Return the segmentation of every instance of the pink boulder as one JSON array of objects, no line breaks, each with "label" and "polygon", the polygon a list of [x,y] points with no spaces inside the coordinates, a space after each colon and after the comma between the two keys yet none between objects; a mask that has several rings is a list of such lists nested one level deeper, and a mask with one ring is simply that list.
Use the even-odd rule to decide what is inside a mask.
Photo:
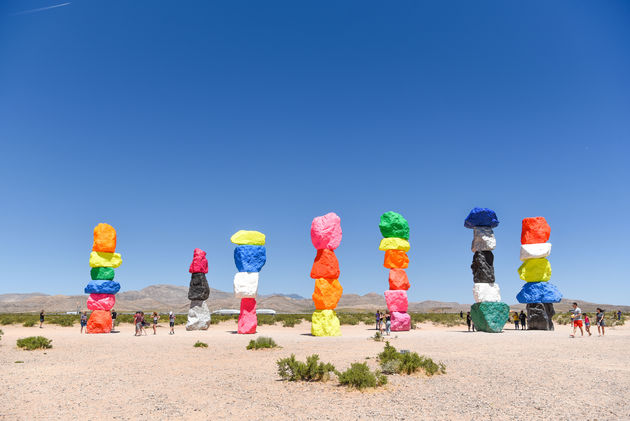
[{"label": "pink boulder", "polygon": [[102,310],[109,311],[114,307],[115,303],[115,294],[104,294],[94,293],[89,295],[87,302],[87,308],[90,310]]},{"label": "pink boulder", "polygon": [[406,313],[408,308],[408,303],[407,292],[404,290],[389,290],[384,293],[388,310],[391,312],[402,312]]},{"label": "pink boulder", "polygon": [[410,331],[411,321],[410,315],[405,312],[401,312],[393,311],[391,314],[391,331]]},{"label": "pink boulder", "polygon": [[206,252],[200,249],[196,248],[194,250],[193,260],[190,266],[189,271],[191,273],[208,273],[208,263],[206,257]]},{"label": "pink boulder", "polygon": [[312,243],[316,249],[320,250],[324,249],[335,250],[339,245],[342,238],[342,231],[340,223],[340,217],[332,212],[325,215],[314,218],[311,227],[311,237]]},{"label": "pink boulder", "polygon": [[240,313],[238,321],[238,334],[252,334],[256,333],[257,322],[256,307],[256,300],[253,298],[241,298],[241,304]]}]

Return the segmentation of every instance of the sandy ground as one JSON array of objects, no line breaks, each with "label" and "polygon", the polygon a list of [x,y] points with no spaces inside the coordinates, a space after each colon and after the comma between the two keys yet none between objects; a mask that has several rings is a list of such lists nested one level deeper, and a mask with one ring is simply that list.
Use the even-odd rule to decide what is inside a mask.
[{"label": "sandy ground", "polygon": [[[79,328],[2,326],[5,334],[0,343],[0,377],[2,381],[0,396],[0,420],[58,419],[62,420],[149,419],[153,420],[258,419],[382,419],[515,420],[543,419],[630,420],[630,327],[610,329],[605,337],[569,338],[568,326],[558,326],[555,332],[508,330],[500,334],[468,333],[459,328],[437,328],[426,324],[416,331],[400,333],[391,341],[394,346],[427,355],[446,364],[448,374],[439,376],[389,376],[389,385],[374,391],[361,392],[340,387],[335,380],[325,383],[290,383],[279,381],[275,361],[292,353],[301,359],[313,353],[343,370],[352,362],[365,361],[376,368],[375,355],[383,349],[383,344],[367,339],[375,333],[371,326],[342,326],[343,337],[319,338],[310,336],[307,322],[292,328],[261,326],[258,335],[235,335],[235,323],[225,322],[206,331],[186,332],[182,326],[177,326],[175,335],[168,335],[168,326],[159,326],[157,336],[133,337],[132,325],[122,325],[119,333],[100,335],[79,335]],[[54,348],[44,351],[25,351],[15,348],[16,339],[31,335],[43,335],[53,340]],[[259,335],[272,336],[282,348],[277,350],[247,351],[245,347],[249,340]],[[197,340],[209,343],[208,349],[192,347]]]}]

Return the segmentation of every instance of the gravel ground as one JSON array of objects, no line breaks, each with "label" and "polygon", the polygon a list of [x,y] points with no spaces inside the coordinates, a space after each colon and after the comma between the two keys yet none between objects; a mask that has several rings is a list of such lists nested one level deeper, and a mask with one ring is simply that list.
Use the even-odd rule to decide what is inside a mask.
[{"label": "gravel ground", "polygon": [[[261,326],[257,335],[236,335],[234,322],[225,322],[202,332],[187,332],[179,326],[175,335],[167,335],[168,327],[160,326],[156,336],[134,337],[131,325],[123,325],[120,333],[101,335],[79,335],[79,328],[2,326],[5,334],[0,343],[0,372],[2,380],[0,420],[60,419],[65,420],[196,419],[235,419],[348,420],[385,418],[397,420],[534,420],[617,420],[630,419],[630,327],[611,328],[604,337],[569,338],[568,326],[558,326],[555,332],[508,330],[500,334],[469,333],[457,328],[440,328],[425,324],[415,331],[394,334],[391,341],[394,346],[429,356],[446,364],[447,374],[439,376],[389,376],[389,384],[383,388],[362,392],[339,387],[335,379],[326,383],[290,383],[279,381],[275,361],[292,353],[302,360],[313,352],[342,370],[355,361],[366,361],[376,369],[375,357],[384,345],[369,339],[375,332],[370,326],[342,326],[343,337],[317,338],[309,335],[310,325],[305,323],[292,328]],[[21,351],[14,346],[17,338],[41,334],[53,340],[54,348],[44,351]],[[258,335],[271,336],[283,347],[277,350],[247,351],[245,345]],[[197,339],[209,344],[208,348],[192,348]]]}]

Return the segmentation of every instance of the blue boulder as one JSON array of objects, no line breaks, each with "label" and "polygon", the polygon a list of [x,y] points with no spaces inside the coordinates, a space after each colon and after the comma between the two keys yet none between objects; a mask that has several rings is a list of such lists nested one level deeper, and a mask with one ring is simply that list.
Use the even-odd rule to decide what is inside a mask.
[{"label": "blue boulder", "polygon": [[264,246],[250,245],[242,245],[235,248],[234,253],[234,260],[239,272],[259,272],[266,263],[266,249]]},{"label": "blue boulder", "polygon": [[120,289],[120,285],[118,282],[111,280],[91,280],[85,288],[84,291],[87,294],[93,294],[91,293],[100,294],[116,294]]},{"label": "blue boulder", "polygon": [[519,303],[556,303],[560,302],[563,296],[562,295],[555,285],[548,282],[528,282],[523,286],[521,290],[517,295],[517,299]]},{"label": "blue boulder", "polygon": [[477,208],[472,209],[469,214],[465,220],[464,226],[467,228],[481,227],[480,226],[493,228],[499,226],[499,221],[494,211],[490,209],[486,208],[479,208],[475,207]]}]

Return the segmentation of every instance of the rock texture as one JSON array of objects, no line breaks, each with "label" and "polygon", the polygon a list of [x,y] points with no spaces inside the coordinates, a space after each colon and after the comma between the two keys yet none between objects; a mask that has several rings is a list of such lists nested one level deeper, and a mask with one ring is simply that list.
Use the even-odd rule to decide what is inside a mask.
[{"label": "rock texture", "polygon": [[231,242],[240,245],[265,245],[266,239],[265,235],[263,233],[256,231],[240,230],[230,237]]},{"label": "rock texture", "polygon": [[234,258],[235,264],[239,272],[259,272],[266,262],[266,249],[264,246],[246,245],[236,246],[234,253]]},{"label": "rock texture", "polygon": [[337,306],[338,302],[342,295],[343,291],[342,287],[337,279],[332,279],[332,280],[320,278],[315,281],[314,293],[311,296],[317,310],[334,310]]},{"label": "rock texture", "polygon": [[495,333],[501,332],[505,324],[508,320],[509,314],[509,307],[506,303],[500,302],[479,302],[481,303],[476,303],[471,306],[471,317],[477,330],[486,332]]},{"label": "rock texture", "polygon": [[391,269],[403,269],[407,268],[409,263],[409,259],[405,251],[398,250],[387,250],[385,253],[384,263],[384,267]]},{"label": "rock texture", "polygon": [[256,298],[258,286],[259,276],[259,272],[237,272],[234,277],[234,293],[236,298]]},{"label": "rock texture", "polygon": [[114,307],[115,303],[115,295],[111,294],[90,294],[87,302],[87,306],[88,310],[102,310],[109,311]]},{"label": "rock texture", "polygon": [[409,314],[405,312],[392,311],[390,314],[391,316],[391,331],[409,331],[411,327],[411,318]]},{"label": "rock texture", "polygon": [[90,272],[92,281],[93,280],[113,280],[115,276],[115,272],[114,269],[105,267],[94,267],[96,268],[92,268]]},{"label": "rock texture", "polygon": [[538,243],[534,244],[522,244],[520,250],[520,260],[525,261],[531,259],[544,258],[550,255],[551,249],[551,243]]},{"label": "rock texture", "polygon": [[485,227],[495,228],[499,225],[499,221],[494,211],[490,209],[486,208],[480,208],[476,207],[471,210],[465,221],[464,225],[466,228]]},{"label": "rock texture", "polygon": [[548,241],[550,237],[550,227],[544,217],[532,217],[528,218],[523,218],[522,223],[521,244],[527,244],[544,243]]},{"label": "rock texture", "polygon": [[186,325],[186,330],[190,331],[195,330],[207,330],[210,325],[211,321],[211,314],[209,310],[205,301],[191,301],[190,308],[188,312],[188,317]]},{"label": "rock texture", "polygon": [[490,251],[496,249],[496,239],[493,232],[493,229],[489,227],[475,227],[473,230],[473,239],[471,247],[472,252],[474,253],[478,251]]},{"label": "rock texture", "polygon": [[549,282],[528,282],[523,286],[521,290],[517,295],[517,301],[520,303],[559,303],[563,296],[556,286]]},{"label": "rock texture", "polygon": [[111,280],[91,280],[88,284],[84,289],[85,294],[116,294],[120,289],[120,285],[118,282]]},{"label": "rock texture", "polygon": [[555,313],[555,311],[552,303],[531,303],[526,305],[527,315],[527,330],[554,330],[554,326],[552,317]]},{"label": "rock texture", "polygon": [[238,328],[237,332],[240,334],[252,334],[256,333],[257,323],[256,304],[256,300],[253,298],[243,298],[241,301],[240,312],[238,322]]},{"label": "rock texture", "polygon": [[208,264],[206,256],[206,252],[196,247],[194,250],[192,263],[189,268],[189,273],[204,273],[202,274],[208,273]]},{"label": "rock texture", "polygon": [[318,249],[310,275],[313,279],[323,278],[330,279],[338,279],[340,276],[339,262],[333,250],[323,249],[319,251]]},{"label": "rock texture", "polygon": [[117,238],[115,229],[111,225],[104,223],[99,223],[94,229],[94,238],[92,250],[98,252],[114,253],[116,248],[116,244]]},{"label": "rock texture", "polygon": [[545,258],[540,258],[536,259],[531,259],[527,260],[518,268],[518,272],[521,279],[527,282],[546,282],[550,280],[552,272],[549,261]]},{"label": "rock texture", "polygon": [[110,312],[105,310],[93,310],[88,320],[86,327],[87,333],[93,334],[102,333],[109,333],[112,328],[112,320]]},{"label": "rock texture", "polygon": [[403,269],[389,269],[389,290],[408,290],[410,287],[410,285],[406,271]]},{"label": "rock texture", "polygon": [[408,222],[402,215],[396,212],[390,211],[381,215],[380,219],[379,228],[383,237],[388,238],[400,238],[408,240],[410,231]]},{"label": "rock texture", "polygon": [[205,273],[201,272],[191,273],[191,278],[188,293],[188,299],[192,301],[203,301],[208,300],[210,292],[210,288],[208,282],[206,278]]},{"label": "rock texture", "polygon": [[89,263],[91,267],[105,267],[118,268],[122,263],[122,259],[121,255],[117,253],[113,253],[99,252],[93,251],[90,255]]},{"label": "rock texture", "polygon": [[501,302],[500,289],[497,283],[475,283],[473,287],[473,296],[476,303],[483,302]]},{"label": "rock texture", "polygon": [[313,246],[318,250],[326,249],[333,250],[339,246],[342,238],[342,231],[340,223],[340,217],[333,212],[328,213],[328,214],[314,218],[311,227],[311,238]]},{"label": "rock texture", "polygon": [[407,292],[403,290],[389,290],[384,292],[385,297],[388,310],[391,312],[401,312],[406,313],[408,309],[408,301]]},{"label": "rock texture", "polygon": [[325,310],[316,310],[312,315],[311,334],[314,336],[341,336],[340,323],[335,311],[331,309],[327,309]]},{"label": "rock texture", "polygon": [[409,241],[401,238],[383,238],[379,246],[379,250],[383,251],[390,250],[401,250],[406,252],[410,250],[410,245]]},{"label": "rock texture", "polygon": [[471,265],[471,269],[473,274],[473,281],[476,283],[495,283],[495,277],[493,264],[494,258],[492,251],[479,251],[474,253],[473,260]]}]

